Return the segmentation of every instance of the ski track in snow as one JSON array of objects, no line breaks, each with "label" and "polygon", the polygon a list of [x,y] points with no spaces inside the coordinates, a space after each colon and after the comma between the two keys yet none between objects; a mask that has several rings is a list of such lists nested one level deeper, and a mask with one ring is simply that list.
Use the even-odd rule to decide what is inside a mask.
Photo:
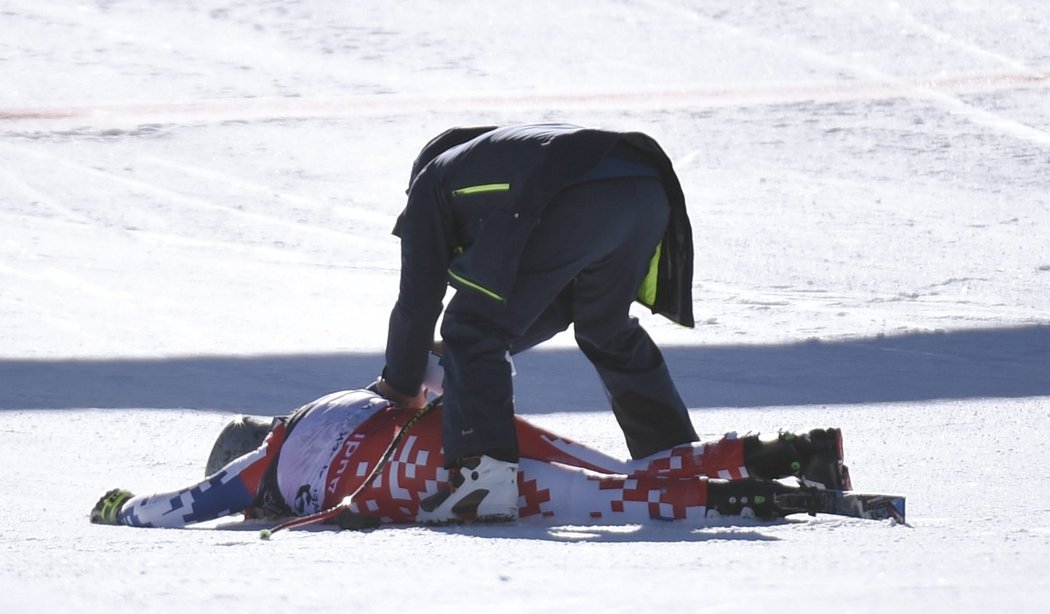
[{"label": "ski track in snow", "polygon": [[[1047,570],[1050,402],[1050,110],[1050,10],[1035,1],[830,3],[649,0],[642,2],[339,2],[209,3],[7,0],[0,44],[0,308],[0,486],[0,612],[111,612],[115,606],[159,612],[303,609],[318,611],[661,611],[759,612],[783,606],[823,612],[1042,612],[1050,596]],[[452,125],[558,120],[650,133],[675,161],[689,202],[696,243],[695,331],[636,312],[661,347],[702,435],[837,425],[844,429],[846,458],[858,489],[907,494],[910,527],[819,516],[769,524],[729,519],[707,525],[559,526],[537,523],[440,529],[405,527],[362,533],[304,530],[256,540],[261,523],[224,520],[181,531],[90,526],[86,513],[102,493],[116,485],[145,493],[197,480],[213,437],[234,411],[278,415],[331,390],[367,384],[382,366],[387,319],[398,288],[399,250],[390,230],[401,207],[410,163],[427,139]],[[518,412],[539,423],[615,455],[627,454],[596,378],[567,333],[516,359]]]}]

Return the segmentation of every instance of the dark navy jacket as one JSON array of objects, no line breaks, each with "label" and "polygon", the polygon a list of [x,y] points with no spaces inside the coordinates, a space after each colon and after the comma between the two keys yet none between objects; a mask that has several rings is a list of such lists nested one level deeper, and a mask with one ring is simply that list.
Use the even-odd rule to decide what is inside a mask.
[{"label": "dark navy jacket", "polygon": [[492,126],[450,129],[426,145],[413,165],[407,204],[393,231],[403,241],[400,295],[392,315],[387,347],[387,375],[390,385],[407,394],[418,388],[448,282],[461,291],[478,292],[499,304],[508,296],[517,276],[521,254],[545,208],[564,188],[599,177],[631,176],[631,165],[640,165],[661,179],[673,210],[654,271],[655,292],[640,300],[655,312],[685,326],[694,326],[691,291],[693,261],[692,234],[681,187],[667,156],[653,139],[638,132],[618,133],[563,124],[542,124],[497,128]]}]

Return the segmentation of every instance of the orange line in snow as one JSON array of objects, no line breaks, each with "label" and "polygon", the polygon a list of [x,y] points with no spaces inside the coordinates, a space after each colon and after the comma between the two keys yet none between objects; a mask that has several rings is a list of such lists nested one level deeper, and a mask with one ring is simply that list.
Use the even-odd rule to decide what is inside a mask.
[{"label": "orange line in snow", "polygon": [[926,89],[936,91],[946,90],[960,92],[1004,89],[1036,85],[1050,85],[1050,72],[943,77],[883,82],[837,82],[829,83],[686,88],[646,91],[615,92],[449,96],[418,96],[378,95],[325,99],[293,98],[242,98],[216,99],[179,103],[102,103],[97,105],[0,109],[0,121],[45,120],[132,115],[155,116],[193,116],[221,114],[256,117],[333,115],[385,112],[396,113],[442,109],[486,108],[495,109],[520,107],[608,105],[671,102],[697,104],[773,104],[812,99],[831,99],[844,97],[881,98],[902,96]]}]

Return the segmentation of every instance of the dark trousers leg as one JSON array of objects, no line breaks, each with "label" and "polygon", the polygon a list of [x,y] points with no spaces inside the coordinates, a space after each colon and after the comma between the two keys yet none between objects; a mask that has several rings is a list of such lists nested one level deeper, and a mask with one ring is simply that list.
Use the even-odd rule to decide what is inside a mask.
[{"label": "dark trousers leg", "polygon": [[445,454],[449,461],[468,454],[489,453],[506,457],[518,453],[513,421],[513,394],[507,353],[536,345],[575,322],[578,343],[599,372],[633,456],[640,457],[675,444],[697,440],[688,415],[668,374],[662,355],[639,324],[629,316],[629,309],[667,222],[669,207],[660,183],[654,179],[635,178],[591,182],[563,192],[549,207],[524,252],[518,278],[504,306],[469,291],[459,291],[446,309],[441,332],[445,345]]},{"label": "dark trousers leg", "polygon": [[[605,257],[588,265],[576,277],[573,286],[573,319],[577,343],[597,370],[632,457],[640,458],[671,447],[698,439],[685,406],[673,382],[661,352],[635,318],[629,316],[629,308],[648,269],[650,259],[666,225],[669,207],[665,206],[660,215],[652,214],[635,220],[635,240],[624,242]],[[648,194],[642,197],[648,201],[656,199],[656,195]],[[650,189],[657,186],[640,186]]]},{"label": "dark trousers leg", "polygon": [[446,464],[473,454],[485,454],[507,461],[517,461],[518,448],[515,428],[511,369],[507,356],[508,345],[504,333],[494,324],[493,319],[478,314],[491,306],[482,303],[491,299],[457,293],[446,311],[441,330],[444,343],[442,362],[444,368],[443,437]]}]

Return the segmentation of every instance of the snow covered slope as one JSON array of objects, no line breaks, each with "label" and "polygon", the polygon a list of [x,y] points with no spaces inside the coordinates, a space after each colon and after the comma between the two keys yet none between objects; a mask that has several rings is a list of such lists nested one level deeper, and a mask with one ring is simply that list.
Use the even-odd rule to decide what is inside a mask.
[{"label": "snow covered slope", "polygon": [[[338,1],[0,0],[0,411],[0,612],[357,610],[498,611],[763,611],[783,606],[814,611],[1042,612],[1049,597],[1050,506],[1044,501],[1050,478],[1050,173],[1050,7],[1035,1],[802,2],[676,1]],[[725,522],[704,528],[664,524],[624,527],[566,527],[538,524],[440,529],[402,528],[363,533],[296,532],[263,544],[236,522],[183,531],[147,531],[91,526],[86,514],[100,494],[115,485],[146,493],[198,478],[213,436],[232,412],[283,413],[330,390],[362,386],[381,369],[386,321],[397,292],[398,243],[388,232],[403,203],[409,166],[422,143],[451,125],[556,121],[648,132],[671,154],[686,192],[696,239],[695,309],[700,325],[691,331],[637,312],[665,352],[699,431],[705,434],[841,425],[856,487],[907,493],[911,527],[821,517],[777,523]],[[619,456],[627,453],[591,368],[566,334],[517,360],[519,413]]]}]

